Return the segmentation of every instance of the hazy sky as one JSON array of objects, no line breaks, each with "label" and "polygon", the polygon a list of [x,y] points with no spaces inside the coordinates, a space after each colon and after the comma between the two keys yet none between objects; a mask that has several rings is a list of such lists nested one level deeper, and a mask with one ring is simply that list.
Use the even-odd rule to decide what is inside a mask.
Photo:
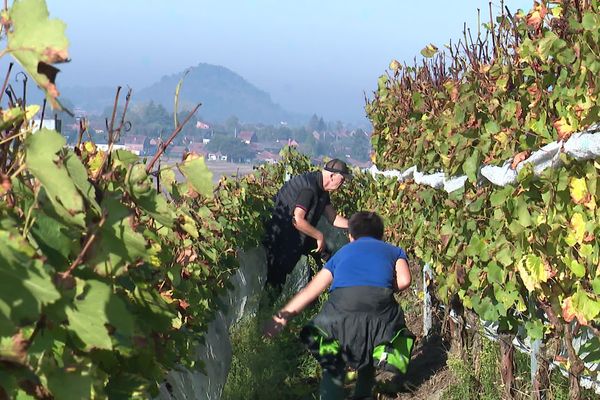
[{"label": "hazy sky", "polygon": [[[316,113],[330,120],[357,121],[363,118],[364,93],[370,94],[376,86],[377,79],[386,69],[392,59],[410,62],[426,44],[433,43],[439,46],[461,37],[464,22],[477,30],[477,8],[482,9],[482,22],[488,22],[488,0],[440,0],[418,1],[384,0],[278,0],[211,0],[47,0],[51,17],[63,19],[68,25],[67,34],[71,42],[71,63],[62,65],[58,85],[108,86],[129,85],[136,91],[158,80],[161,76],[178,72],[202,62],[224,66],[239,74],[258,87],[270,93],[274,101],[291,111],[309,114]],[[506,0],[505,4],[512,10],[530,8],[533,0]],[[500,4],[499,0],[493,0],[493,7],[497,12]]]}]

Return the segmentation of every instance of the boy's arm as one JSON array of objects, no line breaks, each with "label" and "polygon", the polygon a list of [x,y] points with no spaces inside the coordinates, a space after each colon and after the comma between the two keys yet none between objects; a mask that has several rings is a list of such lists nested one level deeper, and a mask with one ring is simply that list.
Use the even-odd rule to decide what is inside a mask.
[{"label": "boy's arm", "polygon": [[264,335],[271,338],[280,332],[291,318],[298,314],[306,307],[319,297],[319,295],[327,289],[333,280],[333,274],[328,270],[324,268],[317,273],[313,279],[284,306],[281,310],[277,312],[267,324],[264,330]]},{"label": "boy's arm", "polygon": [[401,258],[396,261],[395,268],[395,284],[398,291],[401,291],[409,287],[411,283],[411,276],[408,264],[408,262],[404,259]]}]

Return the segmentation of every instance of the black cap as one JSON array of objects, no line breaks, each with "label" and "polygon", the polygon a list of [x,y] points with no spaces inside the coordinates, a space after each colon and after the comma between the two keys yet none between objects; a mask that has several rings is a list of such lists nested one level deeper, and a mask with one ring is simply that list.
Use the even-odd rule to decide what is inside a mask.
[{"label": "black cap", "polygon": [[350,170],[345,162],[339,159],[332,159],[325,164],[324,170],[335,173],[339,173],[343,175],[345,179],[349,180],[353,178]]}]

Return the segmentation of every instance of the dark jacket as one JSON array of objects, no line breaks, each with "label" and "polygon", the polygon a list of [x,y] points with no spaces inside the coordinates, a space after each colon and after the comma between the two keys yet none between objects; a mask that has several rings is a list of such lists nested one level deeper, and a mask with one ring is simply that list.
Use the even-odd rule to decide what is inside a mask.
[{"label": "dark jacket", "polygon": [[307,251],[315,247],[315,240],[298,231],[293,224],[293,213],[296,206],[299,193],[304,189],[308,189],[312,191],[313,197],[306,214],[306,219],[311,225],[316,226],[326,207],[330,202],[329,193],[323,189],[322,179],[322,173],[318,171],[301,174],[294,177],[284,184],[275,197],[271,220],[267,223],[265,242],[271,244],[284,244],[293,248],[302,248]]}]

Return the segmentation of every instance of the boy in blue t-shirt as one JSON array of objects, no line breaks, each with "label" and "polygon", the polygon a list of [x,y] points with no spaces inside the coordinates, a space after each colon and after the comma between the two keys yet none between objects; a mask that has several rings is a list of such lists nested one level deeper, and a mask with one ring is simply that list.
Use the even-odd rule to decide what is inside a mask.
[{"label": "boy in blue t-shirt", "polygon": [[[292,317],[298,314],[330,286],[330,295],[322,309],[301,334],[303,341],[311,347],[318,341],[319,350],[313,352],[319,359],[323,368],[323,377],[320,388],[321,399],[344,399],[343,381],[345,368],[349,367],[359,371],[354,398],[370,397],[374,382],[374,353],[381,354],[381,345],[395,343],[405,328],[403,313],[393,296],[394,291],[400,291],[409,287],[411,280],[406,254],[403,249],[383,241],[384,223],[376,213],[362,211],[353,215],[349,221],[349,235],[350,243],[341,248],[326,264],[323,269],[274,316],[265,329],[265,336],[272,337],[281,331]],[[412,347],[412,339],[407,347],[408,354]]]}]

